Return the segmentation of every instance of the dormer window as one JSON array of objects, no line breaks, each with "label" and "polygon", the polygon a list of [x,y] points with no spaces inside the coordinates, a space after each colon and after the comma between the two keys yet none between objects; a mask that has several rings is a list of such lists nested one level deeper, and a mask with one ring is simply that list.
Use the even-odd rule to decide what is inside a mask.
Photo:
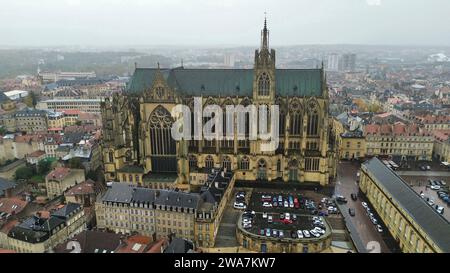
[{"label": "dormer window", "polygon": [[258,95],[261,96],[269,96],[270,84],[270,80],[269,76],[265,73],[263,73],[259,76],[258,83]]}]

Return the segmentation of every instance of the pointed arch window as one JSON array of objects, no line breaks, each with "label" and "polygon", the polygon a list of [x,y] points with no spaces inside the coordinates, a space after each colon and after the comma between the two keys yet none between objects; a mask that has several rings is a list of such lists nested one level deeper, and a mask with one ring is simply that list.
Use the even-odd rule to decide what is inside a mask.
[{"label": "pointed arch window", "polygon": [[261,96],[269,96],[270,84],[270,79],[267,73],[263,73],[259,76],[258,83],[258,95]]},{"label": "pointed arch window", "polygon": [[176,144],[174,140],[171,136],[171,128],[173,120],[169,111],[161,106],[158,106],[152,113],[149,118],[150,135],[151,147],[151,153],[155,155],[171,155],[176,154]]},{"label": "pointed arch window", "polygon": [[249,165],[250,167],[249,163],[250,161],[248,157],[246,156],[244,156],[241,160],[240,164],[240,168],[243,170],[249,170]]},{"label": "pointed arch window", "polygon": [[192,171],[196,170],[198,166],[197,158],[196,157],[191,155],[190,157],[189,155],[189,170]]},{"label": "pointed arch window", "polygon": [[318,107],[315,103],[311,103],[308,108],[308,115],[307,132],[307,136],[318,136],[319,120],[319,111]]},{"label": "pointed arch window", "polygon": [[231,161],[230,157],[227,156],[223,159],[222,164],[222,168],[226,169],[227,171],[231,171]]},{"label": "pointed arch window", "polygon": [[260,159],[258,162],[257,179],[262,180],[266,180],[267,178],[267,170],[266,161],[264,159]]},{"label": "pointed arch window", "polygon": [[205,167],[208,169],[212,169],[214,166],[214,158],[213,160],[212,156],[208,155],[205,160]]},{"label": "pointed arch window", "polygon": [[300,136],[302,131],[303,121],[303,116],[300,104],[299,102],[295,100],[290,105],[290,121],[289,134],[293,136]]}]

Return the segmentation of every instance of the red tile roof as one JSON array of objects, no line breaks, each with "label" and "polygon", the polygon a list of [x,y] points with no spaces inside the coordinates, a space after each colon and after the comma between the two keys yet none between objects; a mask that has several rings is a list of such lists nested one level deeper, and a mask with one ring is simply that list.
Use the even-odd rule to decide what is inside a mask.
[{"label": "red tile roof", "polygon": [[23,209],[27,206],[28,202],[17,197],[13,197],[9,198],[1,198],[0,201],[1,206],[0,207],[0,211],[3,212],[11,214],[11,215],[20,213]]},{"label": "red tile roof", "polygon": [[39,150],[35,151],[28,155],[28,157],[34,157],[38,158],[46,154],[45,151],[44,151]]},{"label": "red tile roof", "polygon": [[119,253],[143,253],[152,240],[150,237],[139,235],[135,235],[127,238],[122,246],[121,246],[114,252]]},{"label": "red tile roof", "polygon": [[70,168],[58,167],[56,168],[46,176],[48,180],[49,179],[63,179],[71,172]]},{"label": "red tile roof", "polygon": [[66,192],[64,195],[68,195],[70,196],[84,194],[91,194],[95,193],[95,182],[91,180],[87,180],[74,186],[67,191]]},{"label": "red tile roof", "polygon": [[364,131],[365,135],[376,135],[397,136],[431,136],[431,133],[426,130],[422,128],[417,124],[414,123],[407,125],[401,122],[397,122],[393,124],[370,124],[365,126]]},{"label": "red tile roof", "polygon": [[64,110],[62,111],[64,114],[71,115],[78,115],[82,112],[79,110]]}]

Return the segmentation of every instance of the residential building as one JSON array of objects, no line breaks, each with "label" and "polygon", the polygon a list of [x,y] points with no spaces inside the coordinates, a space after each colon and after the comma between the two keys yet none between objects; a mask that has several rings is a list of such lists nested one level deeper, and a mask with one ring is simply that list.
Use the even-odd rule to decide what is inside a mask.
[{"label": "residential building", "polygon": [[78,110],[83,112],[94,113],[100,113],[100,107],[101,99],[49,99],[51,100],[46,100],[39,102],[36,107],[37,109],[46,110],[64,111],[65,110]]},{"label": "residential building", "polygon": [[362,131],[360,129],[355,131],[349,131],[341,134],[341,141],[339,154],[341,159],[361,159],[365,158],[366,154],[366,141]]},{"label": "residential building", "polygon": [[432,157],[434,138],[430,132],[422,128],[417,124],[412,124],[406,125],[401,122],[397,122],[394,124],[369,124],[364,127],[364,132],[367,150],[367,156],[390,156],[395,162],[424,160],[431,161]]},{"label": "residential building", "polygon": [[49,218],[45,218],[40,216],[33,216],[25,220],[10,230],[8,234],[8,248],[19,253],[39,253],[50,252],[57,245],[66,241],[81,232],[85,229],[85,220],[83,208],[78,204],[68,203],[68,204],[57,210],[51,213]]},{"label": "residential building", "polygon": [[68,189],[79,183],[85,181],[85,174],[84,170],[80,169],[73,169],[61,167],[57,167],[47,175],[45,179],[46,185],[47,195],[49,198],[53,198],[57,196],[61,195]]},{"label": "residential building", "polygon": [[47,115],[45,111],[27,108],[23,110],[18,111],[14,114],[16,125],[16,131],[31,133],[36,132],[46,132],[48,127],[47,120]]},{"label": "residential building", "polygon": [[193,193],[188,193],[171,190],[160,190],[137,187],[127,183],[111,183],[111,185],[99,201],[97,201],[95,209],[97,218],[97,228],[104,229],[124,234],[129,234],[133,232],[148,236],[155,234],[156,238],[160,238],[172,234],[193,241],[195,237],[194,231],[196,213],[201,199],[199,194]]}]

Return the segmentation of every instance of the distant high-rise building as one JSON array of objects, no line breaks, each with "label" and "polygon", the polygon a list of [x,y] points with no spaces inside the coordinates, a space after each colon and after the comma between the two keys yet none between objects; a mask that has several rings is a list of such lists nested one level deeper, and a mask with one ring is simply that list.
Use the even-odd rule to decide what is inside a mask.
[{"label": "distant high-rise building", "polygon": [[234,54],[225,54],[224,57],[224,65],[228,67],[234,67],[235,63],[235,58]]},{"label": "distant high-rise building", "polygon": [[342,66],[342,70],[345,71],[355,71],[356,65],[356,54],[352,54],[343,54],[341,60]]},{"label": "distant high-rise building", "polygon": [[327,66],[327,70],[332,71],[338,71],[339,69],[339,67],[340,59],[338,54],[333,53],[328,56]]}]

